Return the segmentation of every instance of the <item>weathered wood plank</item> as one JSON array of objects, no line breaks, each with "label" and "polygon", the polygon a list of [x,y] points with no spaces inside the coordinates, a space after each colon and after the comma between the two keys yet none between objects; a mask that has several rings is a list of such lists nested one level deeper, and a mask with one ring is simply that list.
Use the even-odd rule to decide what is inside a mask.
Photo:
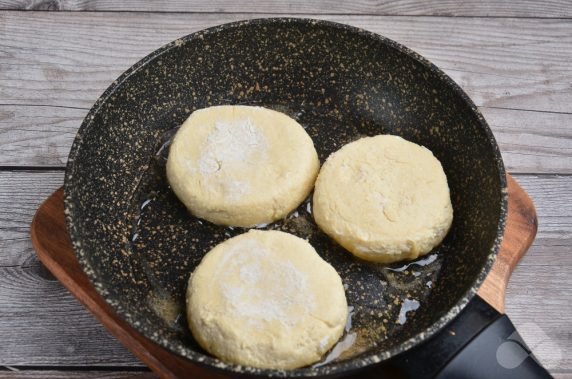
[{"label": "weathered wood plank", "polygon": [[[0,42],[0,104],[27,104],[90,107],[99,94],[123,71],[149,52],[178,37],[206,27],[240,19],[269,16],[265,14],[165,14],[96,12],[92,13],[33,12],[29,13],[0,11],[0,27],[4,37]],[[403,43],[431,60],[455,79],[480,106],[572,113],[572,93],[570,79],[572,72],[572,21],[565,19],[517,19],[493,18],[416,17],[313,15],[311,16],[350,24],[376,32]]]},{"label": "weathered wood plank", "polygon": [[90,379],[157,379],[156,375],[147,371],[81,371],[65,370],[67,371],[47,370],[22,370],[16,371],[17,367],[14,371],[0,371],[0,379],[66,379],[70,378],[73,379],[77,378]]},{"label": "weathered wood plank", "polygon": [[37,208],[50,194],[63,185],[64,173],[51,171],[47,172],[0,172],[0,253],[0,267],[11,266],[28,266],[35,256],[30,239],[30,223]]},{"label": "weathered wood plank", "polygon": [[0,332],[2,339],[0,346],[0,365],[103,365],[138,365],[139,363],[103,329],[39,262],[31,249],[29,238],[29,226],[31,218],[42,199],[62,184],[63,172],[0,172],[0,251],[2,251],[2,263],[0,269]]},{"label": "weathered wood plank", "polygon": [[[489,123],[500,145],[506,167],[512,173],[561,173],[572,174],[572,127],[572,114],[565,114],[490,108],[482,107],[481,110]],[[88,109],[81,109],[44,106],[0,106],[0,166],[17,166],[64,167],[74,137]]]},{"label": "weathered wood plank", "polygon": [[[36,209],[45,198],[63,184],[63,171],[34,172],[18,171],[0,172],[0,252],[0,267],[26,265],[34,255],[29,236],[29,226]],[[572,266],[572,256],[569,252],[572,245],[572,176],[544,175],[540,176],[526,175],[515,175],[514,177],[529,194],[535,203],[539,220],[539,228],[536,240],[521,264],[525,266],[545,265],[550,266]]]},{"label": "weathered wood plank", "polygon": [[569,353],[572,349],[572,304],[569,299],[572,292],[572,281],[569,277],[568,268],[558,269],[547,266],[519,266],[515,271],[509,283],[506,298],[506,311],[520,334],[536,356],[548,370],[572,369],[572,357]]},{"label": "weathered wood plank", "polygon": [[79,127],[88,110],[84,109],[55,107],[51,106],[0,106],[0,149],[2,153],[0,157],[0,166],[22,166],[65,167],[71,145]]},{"label": "weathered wood plank", "polygon": [[0,0],[0,9],[40,10],[91,11],[124,11],[147,12],[217,12],[221,13],[244,12],[306,13],[400,15],[478,16],[511,17],[572,17],[572,7],[570,3],[564,0],[555,0],[539,2],[531,0],[521,0],[508,2],[488,0],[484,1],[473,0],[460,2],[453,0],[433,0],[429,1],[415,0],[380,1],[370,0],[363,0],[350,2],[331,0],[316,0],[312,1],[294,0],[283,1],[277,0],[268,0],[253,2],[240,2],[225,0],[172,1],[150,0],[145,1],[131,0],[118,1],[108,0]]},{"label": "weathered wood plank", "polygon": [[500,147],[506,169],[513,174],[522,173],[543,173],[572,174],[572,118],[571,114],[525,111],[482,107],[480,109],[492,130]]},{"label": "weathered wood plank", "polygon": [[[537,239],[549,239],[554,240],[559,239],[569,242],[572,237],[572,176],[541,176],[515,175],[515,178],[524,190],[528,192],[535,205],[539,221],[539,226]],[[568,256],[572,256],[572,254],[567,254]],[[572,261],[567,261],[568,263],[572,263]]]},{"label": "weathered wood plank", "polygon": [[69,365],[110,366],[142,365],[104,329],[72,296],[34,257],[24,266],[0,267],[0,328],[2,339],[0,346],[0,366]]},{"label": "weathered wood plank", "polygon": [[[0,268],[0,327],[3,337],[3,343],[0,347],[0,365],[8,366],[59,365],[138,365],[137,361],[121,348],[71,296],[36,260],[28,267]],[[534,342],[533,350],[548,369],[572,369],[572,357],[564,353],[572,349],[572,337],[569,326],[572,322],[572,307],[567,299],[572,287],[572,281],[566,269],[547,266],[520,266],[511,280],[507,300],[507,312],[525,339]],[[40,324],[37,315],[42,314]]]}]

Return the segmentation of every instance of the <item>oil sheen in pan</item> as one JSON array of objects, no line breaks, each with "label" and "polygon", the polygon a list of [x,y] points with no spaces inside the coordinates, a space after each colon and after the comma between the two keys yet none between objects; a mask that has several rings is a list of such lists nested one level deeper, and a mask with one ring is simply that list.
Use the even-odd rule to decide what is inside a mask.
[{"label": "oil sheen in pan", "polygon": [[[173,127],[160,136],[156,153],[138,185],[130,212],[133,222],[130,245],[133,258],[139,261],[138,267],[147,278],[150,285],[147,302],[158,318],[158,322],[162,322],[193,348],[200,349],[188,330],[186,323],[184,298],[188,276],[208,251],[222,241],[244,232],[248,229],[219,226],[195,217],[189,213],[169,188],[165,173],[165,167],[169,144],[179,127]],[[262,229],[288,232],[308,240],[322,257],[338,271],[344,284],[350,312],[350,316],[343,336],[318,365],[354,357],[373,348],[383,348],[387,340],[401,332],[418,309],[422,307],[439,275],[443,253],[447,248],[447,241],[428,255],[412,262],[384,266],[359,260],[335,243],[318,228],[312,217],[311,196],[295,210],[285,218],[274,223],[256,227]],[[290,115],[304,126],[302,117],[308,110],[293,112],[284,106],[266,106]],[[341,138],[329,149],[333,151],[345,144],[360,137],[355,135]],[[327,154],[319,151],[322,163]],[[309,131],[315,142],[317,138]]]}]

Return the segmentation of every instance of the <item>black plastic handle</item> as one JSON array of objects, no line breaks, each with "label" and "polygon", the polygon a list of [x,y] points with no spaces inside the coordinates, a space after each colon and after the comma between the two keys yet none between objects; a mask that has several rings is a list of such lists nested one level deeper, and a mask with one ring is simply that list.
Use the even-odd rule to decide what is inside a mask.
[{"label": "black plastic handle", "polygon": [[460,379],[485,379],[496,378],[519,379],[544,379],[553,377],[541,365],[524,342],[507,316],[499,313],[476,295],[463,311],[439,333],[421,345],[392,359],[386,366],[399,377],[408,378]]},{"label": "black plastic handle", "polygon": [[502,315],[467,344],[437,375],[434,379],[453,379],[464,378],[469,379],[492,378],[523,379],[530,379],[553,378],[541,365],[532,354],[531,349],[526,345],[510,320],[506,315]]}]

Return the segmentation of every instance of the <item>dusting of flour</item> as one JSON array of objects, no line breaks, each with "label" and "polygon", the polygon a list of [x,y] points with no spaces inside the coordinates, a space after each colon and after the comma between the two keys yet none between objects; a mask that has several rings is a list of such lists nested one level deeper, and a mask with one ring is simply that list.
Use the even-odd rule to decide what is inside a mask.
[{"label": "dusting of flour", "polygon": [[264,322],[277,321],[288,327],[292,327],[301,319],[313,311],[315,300],[308,288],[308,277],[290,262],[277,260],[269,250],[255,241],[245,241],[226,252],[219,270],[213,279],[220,284],[220,291],[233,316],[247,318],[252,325],[260,325]]},{"label": "dusting of flour", "polygon": [[266,156],[268,149],[268,144],[262,131],[254,124],[249,117],[231,122],[216,122],[214,128],[208,135],[203,147],[198,163],[198,171],[208,180],[214,180],[231,199],[238,200],[249,191],[249,183],[238,180],[231,181],[223,180],[225,172],[237,171],[254,165],[256,161]]},{"label": "dusting of flour", "polygon": [[264,155],[268,149],[267,143],[263,133],[252,121],[250,118],[247,118],[228,123],[222,122],[216,122],[214,128],[207,137],[198,164],[199,169],[202,174],[212,174],[224,169],[228,166],[234,166],[238,164],[244,164],[255,163],[251,161],[255,152],[259,155]]}]

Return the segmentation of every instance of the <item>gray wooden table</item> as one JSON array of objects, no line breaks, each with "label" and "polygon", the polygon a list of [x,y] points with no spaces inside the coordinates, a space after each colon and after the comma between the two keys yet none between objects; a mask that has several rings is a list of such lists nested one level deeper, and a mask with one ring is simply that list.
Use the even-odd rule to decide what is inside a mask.
[{"label": "gray wooden table", "polygon": [[425,56],[455,79],[479,106],[499,142],[508,169],[535,200],[540,224],[536,241],[513,275],[508,291],[507,312],[541,361],[556,378],[572,378],[572,113],[572,2],[565,0],[534,1],[530,0],[378,0],[343,2],[335,0],[269,0],[241,2],[230,0],[161,1],[65,0],[0,0],[0,378],[75,377],[98,378],[153,377],[144,366],[109,335],[36,259],[29,237],[30,220],[40,202],[62,184],[67,154],[78,127],[93,102],[118,75],[149,52],[174,39],[206,27],[240,19],[285,15],[328,19],[368,29],[402,43]]}]

